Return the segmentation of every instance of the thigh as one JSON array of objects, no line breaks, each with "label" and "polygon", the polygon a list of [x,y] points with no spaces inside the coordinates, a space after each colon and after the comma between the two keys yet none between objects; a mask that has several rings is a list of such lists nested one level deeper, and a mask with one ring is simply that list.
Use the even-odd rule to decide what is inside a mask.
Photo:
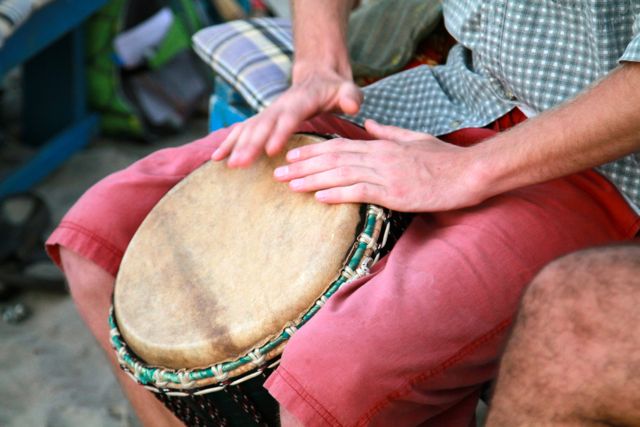
[{"label": "thigh", "polygon": [[636,327],[640,322],[640,263],[640,244],[630,243],[601,246],[573,253],[548,264],[535,278],[523,297],[517,320],[503,357],[492,403],[489,425],[556,425],[560,419],[567,425],[638,425],[640,421],[640,377],[636,374],[640,369],[640,329]]},{"label": "thigh", "polygon": [[475,208],[453,212],[418,215],[389,256],[371,277],[349,284],[339,291],[313,319],[292,338],[285,351],[280,368],[268,381],[269,390],[295,415],[312,426],[319,419],[330,425],[417,425],[431,418],[431,425],[464,425],[471,420],[473,407],[466,399],[494,376],[498,354],[525,285],[544,264],[556,257],[582,247],[628,237],[636,222],[636,216],[627,208],[616,214],[625,204],[620,196],[613,207],[598,198],[599,183],[590,183],[589,176],[576,176],[526,188],[496,197]]}]

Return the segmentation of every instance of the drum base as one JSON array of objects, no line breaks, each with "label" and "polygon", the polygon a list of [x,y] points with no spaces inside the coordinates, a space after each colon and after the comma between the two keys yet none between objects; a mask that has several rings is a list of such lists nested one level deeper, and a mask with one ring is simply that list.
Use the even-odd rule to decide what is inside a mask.
[{"label": "drum base", "polygon": [[273,369],[267,369],[261,375],[234,386],[229,385],[224,390],[200,395],[196,395],[199,389],[190,390],[190,395],[183,397],[167,395],[170,390],[162,390],[153,394],[187,426],[228,427],[252,427],[256,426],[275,427],[280,426],[278,404],[262,386]]}]

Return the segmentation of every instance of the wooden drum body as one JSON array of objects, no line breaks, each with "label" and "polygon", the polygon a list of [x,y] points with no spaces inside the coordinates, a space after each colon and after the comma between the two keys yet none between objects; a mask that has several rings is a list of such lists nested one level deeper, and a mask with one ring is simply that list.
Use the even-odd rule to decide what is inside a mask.
[{"label": "wooden drum body", "polygon": [[[376,206],[318,204],[312,194],[295,193],[272,178],[274,168],[285,163],[284,156],[263,159],[247,170],[229,169],[222,163],[207,162],[168,192],[146,218],[129,244],[116,279],[113,310],[110,318],[112,342],[122,366],[137,381],[156,393],[185,423],[197,425],[248,425],[277,423],[276,404],[261,387],[264,378],[276,365],[289,337],[312,317],[328,298],[344,283],[366,275],[381,247],[388,213]],[[319,136],[295,135],[289,143],[289,147],[322,141]],[[249,416],[243,421],[242,412]]]}]

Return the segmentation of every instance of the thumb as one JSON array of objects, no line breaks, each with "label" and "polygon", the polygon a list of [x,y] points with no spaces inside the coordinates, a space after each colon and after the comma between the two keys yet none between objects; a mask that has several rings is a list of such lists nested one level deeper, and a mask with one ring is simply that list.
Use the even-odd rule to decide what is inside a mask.
[{"label": "thumb", "polygon": [[353,82],[348,82],[341,85],[338,94],[338,106],[340,110],[346,114],[351,115],[357,114],[360,108],[363,98],[362,92]]},{"label": "thumb", "polygon": [[371,119],[367,119],[364,124],[367,131],[376,139],[383,139],[404,142],[414,141],[420,139],[424,139],[428,134],[413,131],[398,127],[380,124]]}]

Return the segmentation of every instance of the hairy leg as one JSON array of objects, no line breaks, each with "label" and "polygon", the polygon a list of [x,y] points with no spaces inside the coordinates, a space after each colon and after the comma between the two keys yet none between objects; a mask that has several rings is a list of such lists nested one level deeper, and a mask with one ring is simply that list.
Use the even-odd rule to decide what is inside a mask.
[{"label": "hairy leg", "polygon": [[119,381],[124,392],[134,408],[139,418],[145,426],[161,427],[182,426],[181,422],[174,417],[151,393],[135,383],[120,369],[114,352],[109,343],[108,313],[111,302],[111,296],[114,284],[114,277],[92,262],[61,246],[60,255],[65,274],[68,281],[72,297],[82,318],[105,352],[116,376]]},{"label": "hairy leg", "polygon": [[640,308],[640,246],[631,244],[585,250],[561,258],[548,265],[534,280],[524,297],[515,327],[503,358],[487,426],[615,426],[640,425]]}]

